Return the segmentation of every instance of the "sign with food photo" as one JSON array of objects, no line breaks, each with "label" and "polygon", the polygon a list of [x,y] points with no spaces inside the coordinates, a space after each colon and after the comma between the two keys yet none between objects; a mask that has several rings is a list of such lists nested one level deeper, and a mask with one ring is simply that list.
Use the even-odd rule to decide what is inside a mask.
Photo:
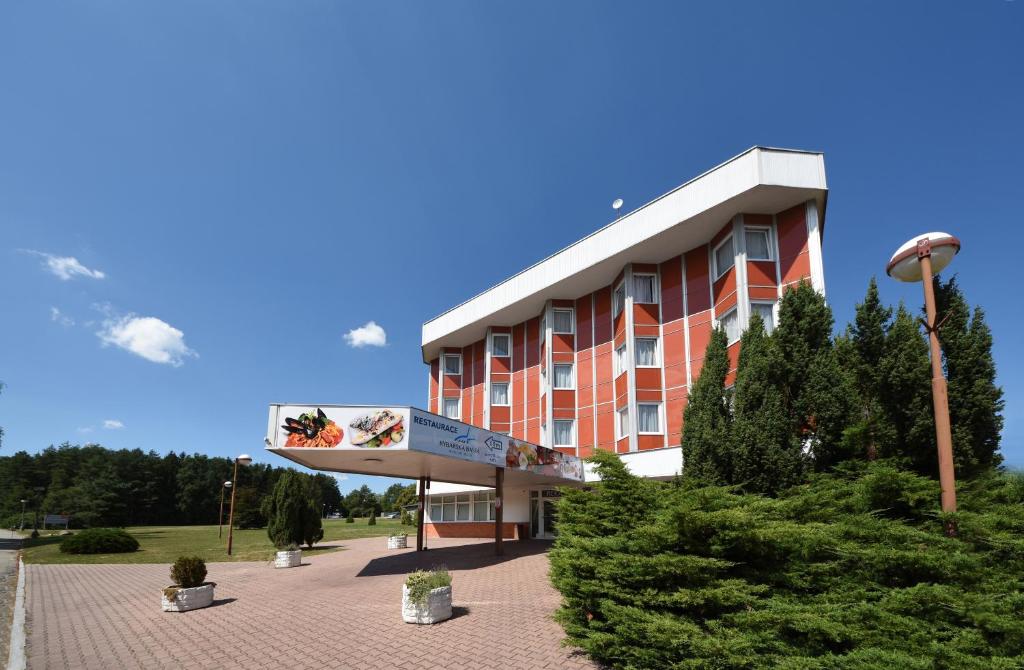
[{"label": "sign with food photo", "polygon": [[287,448],[355,448],[362,449],[403,448],[408,422],[408,410],[378,407],[357,407],[281,406],[277,416],[282,417],[276,446]]}]

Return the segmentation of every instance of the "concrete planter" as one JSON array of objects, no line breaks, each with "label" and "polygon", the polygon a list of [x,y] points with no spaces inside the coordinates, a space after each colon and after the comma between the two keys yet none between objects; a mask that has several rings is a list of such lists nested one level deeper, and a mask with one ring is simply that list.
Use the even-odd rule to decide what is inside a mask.
[{"label": "concrete planter", "polygon": [[275,564],[275,568],[289,568],[298,567],[301,563],[302,550],[296,550],[294,551],[279,551],[276,553]]},{"label": "concrete planter", "polygon": [[213,603],[215,583],[207,583],[196,587],[185,588],[171,586],[162,595],[162,612],[183,612],[208,607]]},{"label": "concrete planter", "polygon": [[403,549],[407,548],[407,537],[405,534],[400,536],[392,536],[388,537],[388,541],[387,546],[388,549]]},{"label": "concrete planter", "polygon": [[449,619],[452,615],[452,586],[447,586],[431,590],[424,603],[415,603],[410,601],[408,587],[403,584],[403,619],[406,623],[425,624],[432,624]]}]

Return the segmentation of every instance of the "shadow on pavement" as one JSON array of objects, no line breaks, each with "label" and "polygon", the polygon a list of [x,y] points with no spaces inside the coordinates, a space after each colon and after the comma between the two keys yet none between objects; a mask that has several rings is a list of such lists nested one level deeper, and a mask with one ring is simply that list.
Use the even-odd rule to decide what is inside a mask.
[{"label": "shadow on pavement", "polygon": [[8,538],[0,538],[0,551],[5,550],[10,550],[15,551],[21,548],[22,544],[22,539],[18,538]]},{"label": "shadow on pavement", "polygon": [[521,557],[545,553],[551,546],[550,542],[535,540],[526,541],[508,541],[503,544],[504,554],[500,556],[495,556],[493,543],[476,543],[432,549],[423,552],[409,551],[383,556],[370,560],[356,576],[360,577],[399,574],[405,574],[417,569],[428,569],[442,564],[451,570],[468,570],[491,566]]}]

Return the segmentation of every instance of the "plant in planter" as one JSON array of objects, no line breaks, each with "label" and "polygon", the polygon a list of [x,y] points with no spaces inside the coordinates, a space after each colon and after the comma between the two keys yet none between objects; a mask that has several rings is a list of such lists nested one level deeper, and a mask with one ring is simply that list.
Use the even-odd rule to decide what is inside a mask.
[{"label": "plant in planter", "polygon": [[388,537],[387,549],[402,549],[407,548],[407,533],[404,531],[397,530],[399,531],[392,531]]},{"label": "plant in planter", "polygon": [[354,517],[350,515],[345,518],[345,523],[353,523],[355,522],[355,518]]},{"label": "plant in planter", "polygon": [[406,623],[431,624],[452,618],[452,597],[451,576],[443,565],[428,571],[416,571],[408,575],[403,586],[403,619]]},{"label": "plant in planter", "polygon": [[318,490],[312,478],[293,471],[286,471],[279,478],[271,494],[264,501],[264,511],[268,520],[267,527],[268,536],[278,550],[275,561],[275,567],[284,568],[295,567],[301,564],[301,551],[298,547],[303,544],[310,548],[324,536],[320,515],[321,507]]},{"label": "plant in planter", "polygon": [[164,589],[162,593],[162,611],[182,612],[207,607],[213,603],[215,583],[211,582],[205,582],[207,571],[204,560],[197,556],[183,556],[178,558],[172,566],[170,572],[173,585]]}]

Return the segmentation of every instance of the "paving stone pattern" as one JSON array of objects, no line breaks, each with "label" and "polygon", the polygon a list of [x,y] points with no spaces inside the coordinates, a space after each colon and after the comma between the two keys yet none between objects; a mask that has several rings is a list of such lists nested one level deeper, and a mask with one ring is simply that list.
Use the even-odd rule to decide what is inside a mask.
[{"label": "paving stone pattern", "polygon": [[[430,552],[385,549],[386,537],[346,541],[344,551],[304,557],[302,567],[275,571],[270,563],[210,563],[208,579],[217,583],[214,606],[186,613],[160,612],[160,589],[168,585],[168,565],[27,565],[27,613],[29,669],[185,668],[436,669],[441,670],[595,668],[582,654],[560,645],[564,634],[551,617],[560,599],[547,580],[547,545],[539,542],[506,542],[506,556],[498,560],[491,544],[462,540],[432,540]],[[427,627],[402,623],[401,586],[407,571],[445,563],[453,573],[453,619]]]}]

